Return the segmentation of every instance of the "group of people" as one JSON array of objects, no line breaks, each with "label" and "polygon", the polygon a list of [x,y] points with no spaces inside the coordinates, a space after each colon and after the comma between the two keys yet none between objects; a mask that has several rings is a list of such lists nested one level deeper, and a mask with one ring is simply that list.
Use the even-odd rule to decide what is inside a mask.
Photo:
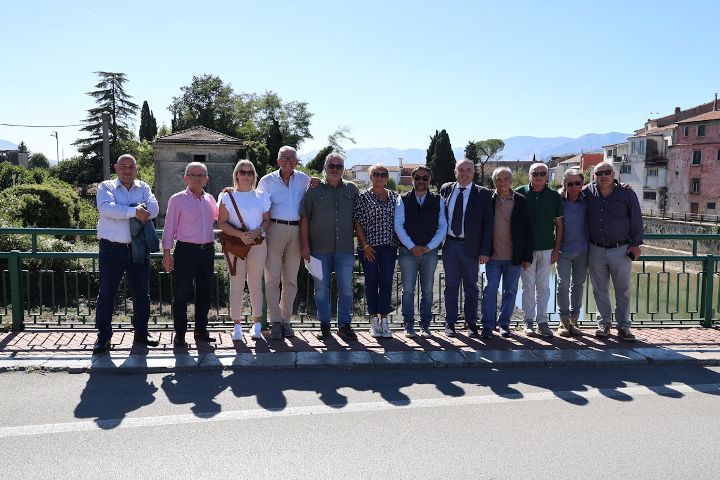
[{"label": "group of people", "polygon": [[[369,168],[370,188],[361,192],[355,183],[344,179],[344,156],[333,152],[325,158],[322,179],[312,179],[298,169],[297,151],[286,145],[278,152],[277,169],[258,180],[253,162],[241,159],[233,170],[233,187],[222,191],[217,200],[204,190],[209,178],[206,165],[197,161],[186,165],[184,180],[187,188],[169,198],[162,239],[163,267],[173,274],[173,298],[174,346],[187,348],[187,300],[194,290],[194,340],[215,343],[207,328],[215,247],[214,226],[251,247],[245,259],[226,253],[230,277],[230,316],[234,323],[232,340],[242,341],[243,291],[248,286],[252,319],[251,338],[262,339],[261,311],[266,300],[271,339],[293,338],[292,315],[301,260],[320,262],[322,274],[312,278],[321,340],[331,337],[331,273],[335,274],[337,289],[337,334],[346,341],[358,339],[351,325],[353,297],[352,275],[356,251],[362,266],[371,336],[392,337],[388,319],[395,268],[399,264],[402,286],[401,309],[406,337],[417,337],[415,314],[416,282],[420,279],[419,336],[431,338],[434,278],[442,247],[446,335],[454,337],[459,319],[459,294],[462,286],[464,319],[468,335],[489,339],[497,332],[504,337],[511,337],[510,319],[521,278],[525,334],[553,337],[548,321],[551,265],[557,262],[560,336],[578,335],[584,283],[589,269],[599,316],[596,337],[609,336],[612,314],[608,281],[613,283],[618,338],[632,342],[629,314],[631,261],[639,257],[643,236],[642,219],[636,193],[615,181],[612,165],[604,162],[594,166],[593,182],[584,186],[582,171],[573,168],[565,172],[561,191],[548,187],[548,166],[539,162],[530,166],[530,184],[512,190],[512,170],[501,166],[492,173],[494,191],[474,184],[475,164],[466,158],[455,164],[455,182],[444,183],[436,193],[431,191],[432,170],[423,164],[412,169],[412,190],[401,195],[387,188],[389,170],[380,163]],[[114,166],[118,178],[100,183],[97,196],[100,282],[96,314],[97,340],[93,349],[97,353],[110,349],[115,294],[125,271],[132,288],[134,342],[157,347],[158,341],[149,334],[149,242],[141,243],[141,235],[152,236],[145,227],[159,212],[158,202],[147,184],[137,179],[138,167],[132,155],[122,155]],[[480,265],[485,265],[486,278],[481,306],[478,280]],[[497,294],[502,286],[499,316]]]}]

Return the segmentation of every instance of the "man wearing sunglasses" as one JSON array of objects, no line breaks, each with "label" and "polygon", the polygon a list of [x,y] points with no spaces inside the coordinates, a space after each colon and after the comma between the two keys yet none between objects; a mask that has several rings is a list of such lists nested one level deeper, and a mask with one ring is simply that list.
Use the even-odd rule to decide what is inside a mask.
[{"label": "man wearing sunglasses", "polygon": [[321,331],[319,338],[325,340],[331,337],[331,313],[330,302],[331,272],[335,272],[338,294],[337,312],[338,320],[338,335],[345,340],[356,340],[357,336],[351,327],[351,321],[353,294],[352,285],[352,272],[355,261],[354,252],[354,239],[353,210],[355,199],[359,192],[358,188],[354,183],[343,180],[344,159],[339,153],[333,152],[326,157],[324,165],[324,179],[317,187],[306,192],[301,205],[300,233],[301,237],[301,256],[309,262],[311,255],[322,262],[323,280],[313,279],[318,318],[321,324]]},{"label": "man wearing sunglasses", "polygon": [[[532,336],[538,334],[544,338],[550,338],[554,336],[548,325],[547,309],[550,296],[549,284],[552,264],[558,261],[563,234],[563,202],[558,192],[548,187],[548,166],[543,163],[533,163],[529,168],[530,183],[517,188],[516,191],[526,197],[532,215],[534,247],[532,264],[521,272],[522,288],[522,307],[524,314],[525,334]],[[534,323],[538,324],[538,333],[534,328]]]},{"label": "man wearing sunglasses", "polygon": [[589,240],[589,253],[588,257],[590,278],[593,286],[593,292],[599,315],[598,328],[595,334],[599,339],[609,336],[612,316],[611,302],[609,296],[609,281],[612,280],[616,303],[615,316],[618,337],[625,341],[635,341],[635,337],[630,330],[631,323],[629,318],[632,261],[640,257],[641,253],[640,246],[643,242],[643,222],[639,203],[635,192],[616,183],[614,179],[614,171],[611,163],[603,162],[594,167],[593,182],[582,189],[585,200]]},{"label": "man wearing sunglasses", "polygon": [[440,195],[428,191],[432,176],[431,169],[423,164],[412,169],[413,190],[402,195],[398,199],[395,212],[394,226],[398,239],[402,245],[399,250],[398,261],[401,273],[402,289],[402,312],[405,328],[405,335],[410,338],[415,337],[415,318],[414,302],[416,282],[419,272],[421,293],[420,310],[420,335],[424,338],[431,338],[430,325],[432,319],[433,287],[435,272],[438,261],[438,249],[447,232],[447,224],[444,210]]}]

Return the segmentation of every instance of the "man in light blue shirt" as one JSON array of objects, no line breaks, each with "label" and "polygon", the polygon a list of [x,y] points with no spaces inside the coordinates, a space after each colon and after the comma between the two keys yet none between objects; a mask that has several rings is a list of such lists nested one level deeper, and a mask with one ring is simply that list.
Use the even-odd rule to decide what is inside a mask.
[{"label": "man in light blue shirt", "polygon": [[[266,300],[271,328],[270,339],[277,339],[293,337],[294,333],[290,322],[297,290],[297,277],[301,259],[300,231],[299,226],[301,204],[310,179],[306,174],[295,169],[298,164],[296,149],[290,146],[284,146],[279,149],[277,161],[279,169],[262,177],[257,186],[257,190],[269,193],[271,200],[271,220],[270,229],[266,232],[267,250],[265,269]],[[282,296],[280,288],[282,283]]]},{"label": "man in light blue shirt", "polygon": [[447,226],[442,200],[439,195],[428,191],[432,178],[430,167],[422,165],[414,168],[411,174],[413,181],[413,190],[398,197],[394,221],[396,234],[402,245],[399,250],[398,262],[400,267],[402,282],[402,314],[404,319],[406,336],[410,338],[415,337],[414,322],[414,295],[417,277],[419,272],[421,289],[420,318],[421,336],[426,339],[432,336],[429,328],[432,319],[433,287],[434,276],[438,260],[438,247],[445,237]]}]

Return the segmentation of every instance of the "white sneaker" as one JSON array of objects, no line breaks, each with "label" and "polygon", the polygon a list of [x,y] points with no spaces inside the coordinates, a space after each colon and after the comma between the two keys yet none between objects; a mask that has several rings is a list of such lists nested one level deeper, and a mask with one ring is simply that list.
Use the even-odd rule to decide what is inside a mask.
[{"label": "white sneaker", "polygon": [[429,328],[427,327],[422,327],[421,329],[420,336],[423,338],[431,338],[432,336],[432,334]]},{"label": "white sneaker", "polygon": [[370,328],[369,333],[370,333],[372,337],[377,338],[382,337],[383,333],[380,325],[380,321],[378,317],[374,317],[370,319]]},{"label": "white sneaker", "polygon": [[390,338],[393,336],[389,328],[388,322],[388,318],[381,318],[380,323],[381,330],[382,334],[382,337],[386,338]]},{"label": "white sneaker", "polygon": [[233,332],[230,338],[234,341],[243,341],[244,339],[243,333],[242,331],[242,327],[240,324],[236,324],[235,323]]},{"label": "white sneaker", "polygon": [[255,340],[259,340],[263,339],[262,334],[262,325],[260,322],[256,322],[251,329],[251,338]]}]

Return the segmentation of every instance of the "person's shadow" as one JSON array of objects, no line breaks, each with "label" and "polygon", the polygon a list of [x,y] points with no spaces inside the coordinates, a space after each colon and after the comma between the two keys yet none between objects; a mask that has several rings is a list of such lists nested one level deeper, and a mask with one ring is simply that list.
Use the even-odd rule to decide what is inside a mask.
[{"label": "person's shadow", "polygon": [[162,378],[161,387],[170,402],[177,405],[193,403],[191,410],[196,416],[207,418],[217,415],[221,410],[221,405],[214,400],[227,386],[221,370],[215,371],[193,372],[178,372],[167,375]]}]

